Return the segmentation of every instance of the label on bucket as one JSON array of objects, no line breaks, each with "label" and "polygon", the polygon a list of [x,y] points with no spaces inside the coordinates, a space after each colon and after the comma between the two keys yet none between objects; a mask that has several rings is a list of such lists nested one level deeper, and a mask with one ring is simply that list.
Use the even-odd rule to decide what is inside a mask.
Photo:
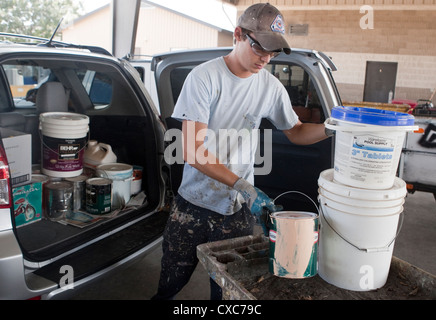
[{"label": "label on bucket", "polygon": [[61,172],[67,172],[81,170],[83,166],[83,157],[86,138],[76,139],[61,139],[44,136],[43,137],[42,165],[44,169]]},{"label": "label on bucket", "polygon": [[334,167],[335,171],[334,176],[335,180],[344,184],[359,187],[382,189],[391,187],[394,179],[398,164],[404,138],[404,133],[385,133],[382,135],[368,133],[354,134],[350,132],[338,132],[336,140],[335,161]]}]

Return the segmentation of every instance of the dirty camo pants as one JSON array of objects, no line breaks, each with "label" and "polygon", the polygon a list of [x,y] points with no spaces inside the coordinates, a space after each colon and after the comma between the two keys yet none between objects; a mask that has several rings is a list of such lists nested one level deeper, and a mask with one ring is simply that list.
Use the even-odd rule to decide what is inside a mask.
[{"label": "dirty camo pants", "polygon": [[[184,199],[180,196],[177,196],[174,203],[164,233],[163,246],[163,255],[161,263],[161,271],[158,292],[152,299],[172,299],[188,282],[198,263],[196,252],[196,246],[203,243],[244,236],[252,234],[255,220],[246,206],[244,205],[241,210],[230,216],[225,216],[209,210],[194,205]],[[211,279],[210,283],[211,287],[211,299],[221,299],[221,288]]]}]

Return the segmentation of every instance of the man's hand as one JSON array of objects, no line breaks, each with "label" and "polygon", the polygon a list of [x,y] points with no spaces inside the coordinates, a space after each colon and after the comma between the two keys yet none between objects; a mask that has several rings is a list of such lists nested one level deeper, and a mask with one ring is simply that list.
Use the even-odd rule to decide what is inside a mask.
[{"label": "man's hand", "polygon": [[257,218],[258,221],[261,225],[266,236],[268,233],[267,228],[265,224],[266,222],[264,218],[261,219],[261,217],[265,212],[264,208],[268,209],[269,212],[274,212],[282,210],[282,206],[276,206],[273,201],[264,192],[250,184],[249,182],[242,178],[239,178],[236,182],[233,187],[236,190],[242,195],[246,202],[248,207],[253,215]]}]

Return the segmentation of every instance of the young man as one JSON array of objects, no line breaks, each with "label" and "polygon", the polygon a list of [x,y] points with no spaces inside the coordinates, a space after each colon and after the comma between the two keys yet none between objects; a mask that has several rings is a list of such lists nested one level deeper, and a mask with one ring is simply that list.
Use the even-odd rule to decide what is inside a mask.
[{"label": "young man", "polygon": [[[263,67],[281,51],[289,55],[291,50],[284,37],[284,22],[281,13],[269,4],[261,3],[250,6],[242,15],[234,32],[235,46],[230,54],[205,63],[193,69],[187,78],[174,110],[173,117],[182,121],[185,166],[181,185],[173,206],[164,235],[161,277],[155,299],[172,299],[189,280],[197,264],[196,247],[202,243],[238,237],[252,234],[254,222],[261,215],[263,206],[272,211],[277,210],[272,200],[260,190],[254,187],[254,157],[258,141],[250,134],[257,129],[262,118],[267,118],[295,144],[310,144],[326,139],[324,124],[301,123],[292,108],[288,94],[282,84]],[[219,287],[211,280],[211,299],[220,298],[221,292]],[[231,138],[236,131],[237,139]]]}]

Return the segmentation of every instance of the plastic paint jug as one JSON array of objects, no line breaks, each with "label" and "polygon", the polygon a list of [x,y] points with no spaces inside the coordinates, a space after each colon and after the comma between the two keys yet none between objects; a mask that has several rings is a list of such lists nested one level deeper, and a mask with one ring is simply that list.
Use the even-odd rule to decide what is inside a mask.
[{"label": "plastic paint jug", "polygon": [[335,182],[333,178],[333,168],[321,172],[318,182],[319,187],[320,217],[319,264],[318,272],[321,278],[329,283],[341,288],[356,291],[368,291],[380,288],[387,282],[395,240],[402,226],[398,228],[404,200],[407,192],[405,182],[399,178],[395,178],[394,184],[390,189],[378,190],[356,188]]},{"label": "plastic paint jug", "polygon": [[386,110],[379,109],[341,106],[332,108],[331,117],[325,121],[325,127],[336,131],[336,138],[334,164],[334,180],[349,186],[371,189],[387,189],[392,187],[396,173],[405,137],[407,131],[414,131],[418,129],[414,124],[414,117],[408,114]]},{"label": "plastic paint jug", "polygon": [[[271,214],[272,227],[269,232],[270,248],[269,267],[269,271],[276,276],[280,277],[298,279],[316,276],[318,267],[318,215],[315,213],[299,211],[279,211]],[[318,209],[313,200],[306,195],[297,191],[290,191],[282,194],[291,193],[298,193],[307,197],[315,206]]]},{"label": "plastic paint jug", "polygon": [[85,115],[73,113],[51,112],[40,114],[39,130],[41,130],[42,148],[42,173],[49,176],[62,178],[69,177],[73,177],[79,175],[83,172],[83,156],[89,130],[89,118]]},{"label": "plastic paint jug", "polygon": [[111,146],[108,144],[102,143],[95,140],[90,140],[85,150],[84,157],[84,166],[95,170],[97,166],[102,164],[109,163],[117,163],[117,157],[112,150]]}]

